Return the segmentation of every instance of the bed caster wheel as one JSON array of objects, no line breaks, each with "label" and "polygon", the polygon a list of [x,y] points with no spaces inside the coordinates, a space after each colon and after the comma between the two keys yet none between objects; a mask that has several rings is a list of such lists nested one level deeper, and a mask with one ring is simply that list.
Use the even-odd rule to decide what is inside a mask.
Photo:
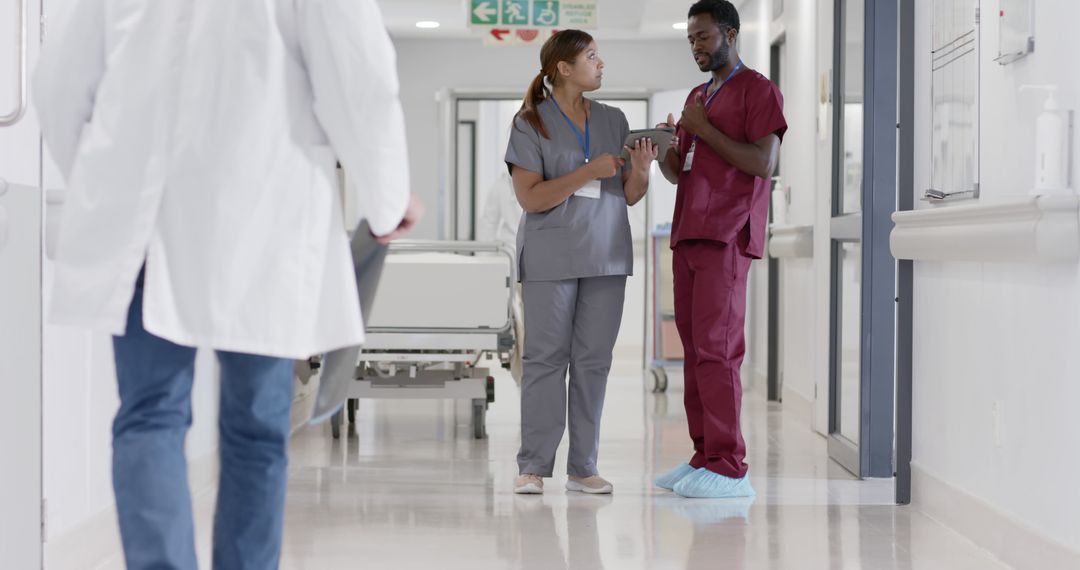
[{"label": "bed caster wheel", "polygon": [[358,399],[354,398],[348,400],[347,405],[347,411],[348,421],[350,425],[354,425],[356,422],[356,416],[358,409]]},{"label": "bed caster wheel", "polygon": [[486,418],[487,402],[483,399],[474,399],[472,402],[472,426],[474,439],[481,440],[486,438]]},{"label": "bed caster wheel", "polygon": [[653,380],[653,384],[652,393],[662,393],[666,392],[668,385],[668,378],[665,370],[660,367],[652,367],[650,370]]},{"label": "bed caster wheel", "polygon": [[333,439],[340,439],[342,419],[342,413],[343,412],[339,411],[332,415],[330,420],[332,435]]},{"label": "bed caster wheel", "polygon": [[495,378],[489,375],[486,379],[486,402],[490,404],[495,402]]}]

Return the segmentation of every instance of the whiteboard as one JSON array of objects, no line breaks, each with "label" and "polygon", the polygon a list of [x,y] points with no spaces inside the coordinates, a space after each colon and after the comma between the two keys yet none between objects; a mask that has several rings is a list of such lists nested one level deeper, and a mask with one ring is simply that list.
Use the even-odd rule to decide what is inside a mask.
[{"label": "whiteboard", "polygon": [[967,197],[978,198],[979,176],[979,95],[980,75],[979,66],[980,44],[978,0],[934,0],[932,32],[932,95],[931,188],[938,198]]}]

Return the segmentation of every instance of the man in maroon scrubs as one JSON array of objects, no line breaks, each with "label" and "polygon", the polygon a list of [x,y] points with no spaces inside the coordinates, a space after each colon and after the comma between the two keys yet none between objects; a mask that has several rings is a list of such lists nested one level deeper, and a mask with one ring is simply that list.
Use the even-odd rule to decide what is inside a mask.
[{"label": "man in maroon scrubs", "polygon": [[739,373],[745,351],[744,330],[747,278],[751,260],[763,256],[770,194],[770,178],[776,167],[781,140],[787,128],[780,90],[764,76],[744,65],[735,47],[740,27],[737,9],[727,0],[700,0],[689,10],[688,39],[698,68],[711,74],[709,81],[691,92],[677,126],[672,115],[663,126],[677,127],[677,139],[660,166],[666,178],[678,186],[671,241],[674,252],[674,284],[676,323],[685,349],[685,407],[695,452],[688,464],[681,464],[658,478],[656,484],[686,497],[716,498],[753,496],[754,492],[746,475],[745,445],[740,426],[742,387]]}]

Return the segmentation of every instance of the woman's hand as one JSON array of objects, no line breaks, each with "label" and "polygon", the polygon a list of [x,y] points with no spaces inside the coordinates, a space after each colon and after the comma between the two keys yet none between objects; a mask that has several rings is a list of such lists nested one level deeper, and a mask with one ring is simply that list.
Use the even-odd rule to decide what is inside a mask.
[{"label": "woman's hand", "polygon": [[586,166],[592,176],[593,179],[604,179],[613,177],[618,174],[620,170],[625,163],[620,157],[605,153],[589,162]]},{"label": "woman's hand", "polygon": [[632,167],[635,171],[647,173],[650,170],[652,161],[658,158],[659,146],[652,142],[652,140],[647,138],[640,138],[635,141],[633,147],[627,146],[623,147],[630,153]]},{"label": "woman's hand", "polygon": [[643,138],[634,141],[634,146],[624,146],[625,150],[631,155],[632,168],[623,173],[623,189],[627,205],[632,206],[636,204],[645,196],[649,187],[652,161],[658,157],[658,145],[654,144],[651,139]]}]

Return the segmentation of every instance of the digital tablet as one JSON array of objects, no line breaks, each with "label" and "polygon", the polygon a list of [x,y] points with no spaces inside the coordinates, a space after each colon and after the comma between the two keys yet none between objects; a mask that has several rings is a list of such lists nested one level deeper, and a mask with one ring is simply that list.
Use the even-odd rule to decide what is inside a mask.
[{"label": "digital tablet", "polygon": [[[666,156],[671,141],[675,134],[675,129],[659,128],[648,129],[632,130],[624,141],[625,146],[632,148],[637,140],[647,138],[651,139],[653,143],[658,145],[658,159]],[[621,158],[628,161],[630,160],[630,153],[625,147],[620,154]]]}]

